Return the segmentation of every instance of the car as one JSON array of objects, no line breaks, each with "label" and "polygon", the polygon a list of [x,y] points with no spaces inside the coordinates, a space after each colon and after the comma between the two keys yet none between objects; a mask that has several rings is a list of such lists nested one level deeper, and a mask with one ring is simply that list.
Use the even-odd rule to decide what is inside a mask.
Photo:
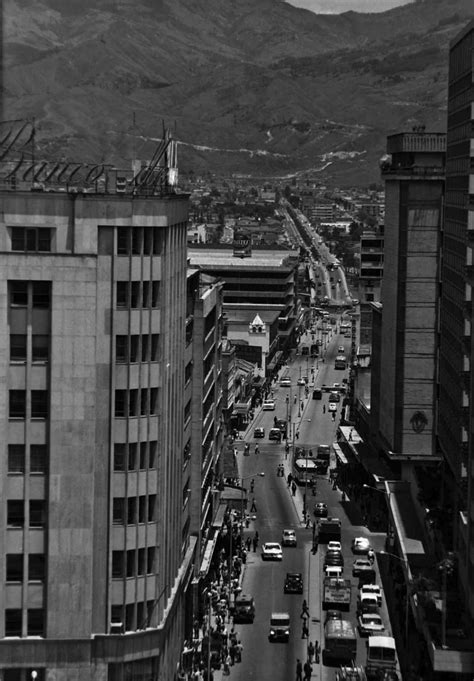
[{"label": "car", "polygon": [[330,403],[332,402],[337,403],[340,401],[340,396],[339,392],[331,391],[328,398]]},{"label": "car", "polygon": [[253,623],[255,616],[255,603],[253,597],[242,594],[236,597],[235,602],[233,619],[234,623]]},{"label": "car", "polygon": [[296,534],[295,530],[289,529],[284,529],[282,533],[282,540],[281,542],[282,546],[297,546],[297,541]]},{"label": "car", "polygon": [[300,386],[305,386],[306,384],[306,382],[303,377],[302,377],[297,380],[297,385]]},{"label": "car", "polygon": [[265,429],[262,427],[256,427],[254,430],[254,438],[261,438],[265,437]]},{"label": "car", "polygon": [[262,545],[262,560],[282,560],[282,548],[280,544],[275,542],[267,542]]},{"label": "car", "polygon": [[288,377],[283,377],[280,381],[279,383],[281,387],[291,387],[291,379]]},{"label": "car", "polygon": [[284,593],[303,594],[303,581],[301,573],[287,573],[284,584]]},{"label": "car", "polygon": [[344,567],[344,559],[342,553],[339,551],[327,551],[324,560],[324,567],[329,566],[339,566]]},{"label": "car", "polygon": [[363,597],[364,595],[371,594],[376,596],[378,606],[380,607],[382,603],[382,591],[380,586],[376,584],[365,584],[360,588],[359,593],[359,597]]},{"label": "car", "polygon": [[289,613],[283,612],[272,612],[270,622],[269,641],[273,642],[278,641],[286,642],[289,640],[290,632],[290,618]]},{"label": "car", "polygon": [[325,619],[324,620],[324,624],[326,625],[328,621],[333,620],[343,620],[342,615],[340,611],[331,609],[326,611]]},{"label": "car", "polygon": [[333,402],[329,402],[328,407],[328,411],[331,412],[336,412],[337,410],[337,403]]},{"label": "car", "polygon": [[385,632],[385,627],[381,618],[380,615],[373,613],[363,613],[358,618],[358,627],[360,635],[363,636],[382,634]]},{"label": "car", "polygon": [[270,429],[268,438],[270,439],[268,440],[273,440],[279,442],[281,442],[282,436],[281,430],[275,427]]},{"label": "car", "polygon": [[328,516],[328,509],[327,504],[323,502],[320,502],[315,505],[314,510],[314,514],[316,517],[320,517],[324,518]]},{"label": "car", "polygon": [[343,567],[341,566],[331,565],[327,565],[324,567],[324,571],[325,577],[336,578],[338,579],[342,578],[343,574]]},{"label": "car", "polygon": [[342,345],[338,346],[338,350],[337,348],[338,353],[344,353],[345,351],[345,347]]},{"label": "car", "polygon": [[329,551],[342,551],[342,546],[340,541],[339,541],[332,540],[328,542],[327,549]]},{"label": "car", "polygon": [[352,569],[352,575],[355,577],[360,576],[361,573],[369,571],[374,571],[372,563],[367,559],[363,558],[359,558],[354,561]]},{"label": "car", "polygon": [[266,400],[263,402],[262,409],[265,410],[270,410],[274,411],[275,409],[275,401],[273,400]]},{"label": "car", "polygon": [[322,399],[322,390],[317,388],[313,390],[312,397],[313,399],[318,400]]},{"label": "car", "polygon": [[371,548],[369,540],[365,537],[355,537],[352,541],[351,547],[354,554],[367,554]]}]

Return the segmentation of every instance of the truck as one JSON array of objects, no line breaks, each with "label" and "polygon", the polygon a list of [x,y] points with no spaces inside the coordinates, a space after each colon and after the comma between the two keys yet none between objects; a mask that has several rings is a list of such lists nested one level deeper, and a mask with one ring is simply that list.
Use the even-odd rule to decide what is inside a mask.
[{"label": "truck", "polygon": [[351,597],[351,580],[342,578],[326,577],[323,581],[323,599],[322,604],[324,610],[333,609],[344,610],[348,611],[350,609]]},{"label": "truck", "polygon": [[394,679],[399,677],[399,668],[396,650],[395,638],[388,636],[378,636],[374,635],[368,637],[367,644],[367,658],[365,671],[368,679],[378,679],[387,678]]},{"label": "truck", "polygon": [[318,445],[316,453],[316,466],[318,473],[326,474],[330,463],[330,445]]},{"label": "truck", "polygon": [[330,662],[345,662],[350,663],[356,659],[357,651],[357,636],[355,628],[350,621],[343,619],[331,619],[326,624],[324,628],[324,639],[323,664]]},{"label": "truck", "polygon": [[341,523],[340,519],[333,517],[328,517],[319,521],[318,530],[318,539],[319,543],[327,543],[332,540],[341,541]]}]

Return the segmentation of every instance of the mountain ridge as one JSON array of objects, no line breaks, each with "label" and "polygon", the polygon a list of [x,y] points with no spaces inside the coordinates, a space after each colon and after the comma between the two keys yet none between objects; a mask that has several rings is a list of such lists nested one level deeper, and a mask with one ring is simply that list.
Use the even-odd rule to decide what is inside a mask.
[{"label": "mountain ridge", "polygon": [[23,5],[15,0],[7,0],[5,14],[4,87],[6,118],[36,118],[38,152],[48,158],[63,157],[90,162],[129,163],[132,156],[150,157],[163,120],[174,129],[179,145],[180,170],[250,173],[263,175],[301,172],[330,163],[321,174],[322,182],[367,182],[378,178],[377,158],[383,152],[385,135],[420,122],[443,130],[446,99],[447,43],[472,17],[470,0],[422,0],[375,15],[356,14],[320,15],[274,0],[239,0],[225,4],[220,0],[101,1],[68,2],[65,14],[61,0],[30,0],[27,21]]}]

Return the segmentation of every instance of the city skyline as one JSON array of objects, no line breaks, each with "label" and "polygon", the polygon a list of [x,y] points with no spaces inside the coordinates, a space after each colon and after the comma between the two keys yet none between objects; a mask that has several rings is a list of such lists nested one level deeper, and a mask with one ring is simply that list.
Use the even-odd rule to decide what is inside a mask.
[{"label": "city skyline", "polygon": [[350,11],[365,13],[378,13],[388,11],[388,10],[408,4],[415,0],[287,0],[288,4],[311,11],[317,14],[338,14]]}]

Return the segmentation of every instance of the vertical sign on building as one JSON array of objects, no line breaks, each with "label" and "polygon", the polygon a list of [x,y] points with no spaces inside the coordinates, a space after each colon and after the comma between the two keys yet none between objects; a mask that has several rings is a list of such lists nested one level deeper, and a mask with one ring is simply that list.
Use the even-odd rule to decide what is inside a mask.
[{"label": "vertical sign on building", "polygon": [[242,258],[251,256],[251,236],[243,232],[235,232],[234,235],[233,247],[233,251],[234,257],[238,257]]}]

